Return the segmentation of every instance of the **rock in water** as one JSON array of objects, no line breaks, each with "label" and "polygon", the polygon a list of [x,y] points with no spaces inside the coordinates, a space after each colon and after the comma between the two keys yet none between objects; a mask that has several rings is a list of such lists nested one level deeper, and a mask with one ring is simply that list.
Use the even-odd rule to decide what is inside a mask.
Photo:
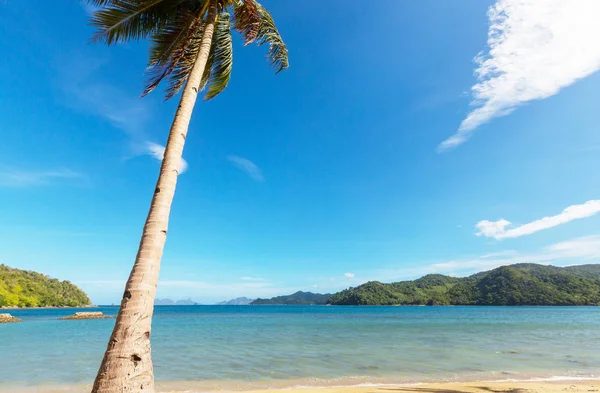
[{"label": "rock in water", "polygon": [[115,318],[112,316],[107,316],[105,315],[101,312],[76,312],[76,313],[70,316],[68,316],[60,318],[60,320],[75,320],[94,319],[98,319]]},{"label": "rock in water", "polygon": [[18,318],[14,317],[11,314],[7,313],[3,313],[5,314],[0,314],[0,323],[23,322],[22,321],[22,320]]}]

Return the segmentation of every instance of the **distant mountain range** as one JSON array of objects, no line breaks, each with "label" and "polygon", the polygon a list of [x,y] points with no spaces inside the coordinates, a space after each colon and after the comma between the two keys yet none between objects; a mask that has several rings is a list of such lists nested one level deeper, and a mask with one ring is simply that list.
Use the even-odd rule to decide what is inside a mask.
[{"label": "distant mountain range", "polygon": [[246,297],[237,297],[239,298],[232,299],[228,301],[224,301],[219,303],[216,304],[218,305],[248,305],[252,303],[255,299],[251,299]]},{"label": "distant mountain range", "polygon": [[[429,274],[415,280],[390,283],[384,283],[373,281],[332,294],[322,294],[300,291],[290,295],[273,297],[269,299],[259,298],[255,300],[242,297],[219,303],[219,305],[388,305],[551,305],[593,305],[600,306],[600,264],[594,264],[559,267],[534,264],[514,264],[460,278],[437,274]],[[170,299],[157,299],[154,305],[197,305],[190,299],[174,301]]]},{"label": "distant mountain range", "polygon": [[405,281],[387,284],[375,281],[339,292],[331,296],[329,303],[335,305],[600,305],[600,264],[572,266],[564,268],[534,264],[517,264],[501,267],[462,278],[451,277],[433,273],[413,281]]},{"label": "distant mountain range", "polygon": [[155,299],[154,305],[156,306],[177,305],[200,305],[190,299],[185,299],[174,301],[170,299],[166,298],[162,299]]},{"label": "distant mountain range", "polygon": [[322,305],[327,304],[328,299],[331,297],[331,294],[320,294],[309,292],[304,292],[300,291],[291,295],[274,297],[270,299],[262,299],[260,298],[255,300],[250,304],[255,305]]}]

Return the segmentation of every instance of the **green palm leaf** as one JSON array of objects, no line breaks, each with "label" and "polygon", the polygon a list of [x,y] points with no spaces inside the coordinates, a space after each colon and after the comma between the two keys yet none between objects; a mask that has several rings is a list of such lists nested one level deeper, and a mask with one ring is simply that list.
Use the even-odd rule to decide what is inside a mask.
[{"label": "green palm leaf", "polygon": [[95,5],[105,6],[94,13],[91,19],[91,24],[99,29],[92,40],[103,40],[109,45],[114,43],[145,38],[164,26],[168,25],[181,10],[181,5],[190,1],[188,0],[89,0]]},{"label": "green palm leaf", "polygon": [[[152,43],[150,49],[149,66],[146,72],[149,77],[147,85],[142,95],[144,96],[156,88],[164,78],[172,74],[175,69],[182,66],[181,62],[191,49],[197,55],[198,36],[202,36],[204,29],[204,25],[201,19],[193,13],[184,13],[177,18],[171,26],[164,27],[158,32],[152,36]],[[191,57],[185,60],[189,63]]]},{"label": "green palm leaf", "polygon": [[[151,92],[165,79],[169,79],[169,85],[166,90],[166,100],[177,94],[186,82],[197,58],[203,33],[209,0],[80,0],[102,8],[92,16],[92,24],[99,29],[93,40],[103,40],[108,44],[150,37],[151,42],[147,72],[148,80],[142,97]],[[233,7],[233,27],[243,35],[245,45],[256,42],[259,46],[269,44],[267,57],[277,73],[289,66],[287,49],[269,12],[255,0],[217,0],[221,11],[215,23],[215,31],[206,66],[201,81],[200,90],[208,89],[205,96],[206,101],[214,98],[225,89],[231,77],[233,57],[230,16],[226,8]]]},{"label": "green palm leaf", "polygon": [[206,70],[210,70],[210,76],[207,82],[208,90],[205,96],[205,100],[209,100],[215,97],[223,91],[227,86],[230,80],[233,62],[233,49],[231,33],[230,18],[230,14],[226,12],[221,12],[218,17],[215,28],[215,32],[213,38],[213,44],[211,50],[212,57],[210,66],[210,69],[207,64]]},{"label": "green palm leaf", "polygon": [[288,54],[288,50],[279,33],[272,17],[268,11],[258,3],[256,3],[260,17],[259,29],[256,39],[259,46],[266,44],[269,44],[269,50],[267,55],[270,65],[274,67],[277,73],[289,67]]},{"label": "green palm leaf", "polygon": [[84,3],[90,4],[97,7],[102,7],[116,3],[117,3],[121,0],[80,0]]},{"label": "green palm leaf", "polygon": [[168,100],[178,93],[187,80],[197,59],[201,44],[205,24],[203,22],[200,27],[195,32],[188,44],[184,48],[183,53],[169,77],[169,85],[166,91],[166,95],[165,99]]},{"label": "green palm leaf", "polygon": [[213,40],[207,61],[201,81],[199,90],[202,91],[205,89],[210,79],[214,62],[215,56],[215,49],[214,40]]},{"label": "green palm leaf", "polygon": [[94,6],[101,7],[111,5],[122,2],[122,0],[82,0],[82,2],[86,3],[91,4]]}]

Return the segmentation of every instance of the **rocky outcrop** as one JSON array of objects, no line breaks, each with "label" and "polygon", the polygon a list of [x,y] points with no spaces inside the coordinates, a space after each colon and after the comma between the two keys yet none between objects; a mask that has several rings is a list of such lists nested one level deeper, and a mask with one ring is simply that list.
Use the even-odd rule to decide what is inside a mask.
[{"label": "rocky outcrop", "polygon": [[109,316],[105,315],[101,312],[76,312],[76,313],[70,316],[68,316],[60,318],[60,320],[76,320],[95,319],[99,319],[114,318],[114,316]]},{"label": "rocky outcrop", "polygon": [[11,314],[7,313],[2,313],[4,314],[0,314],[0,323],[23,322],[22,321],[22,320],[18,318],[12,316]]}]

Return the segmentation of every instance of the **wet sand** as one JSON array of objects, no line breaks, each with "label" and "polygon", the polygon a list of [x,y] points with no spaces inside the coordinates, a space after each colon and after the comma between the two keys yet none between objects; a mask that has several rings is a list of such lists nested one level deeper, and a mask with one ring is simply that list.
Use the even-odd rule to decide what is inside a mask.
[{"label": "wet sand", "polygon": [[[579,381],[574,380],[570,381],[550,382],[483,382],[422,384],[390,386],[331,387],[326,388],[316,387],[281,389],[275,389],[242,391],[246,393],[368,393],[558,393],[571,392],[575,393],[600,392],[600,380],[587,380]],[[226,390],[215,388],[193,388],[193,382],[170,382],[166,383],[157,383],[156,393],[196,393],[209,392],[230,393],[239,393],[241,390]],[[65,387],[25,387],[21,388],[11,387],[0,387],[0,393],[89,393],[91,385],[80,385]]]}]

